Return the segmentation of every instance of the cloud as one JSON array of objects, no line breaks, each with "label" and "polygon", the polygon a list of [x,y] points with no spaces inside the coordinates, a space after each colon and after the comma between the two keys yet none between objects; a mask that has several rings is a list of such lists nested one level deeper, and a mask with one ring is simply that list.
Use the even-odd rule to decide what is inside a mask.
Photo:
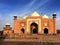
[{"label": "cloud", "polygon": [[[48,0],[45,1],[40,1],[40,0],[38,1],[38,3],[37,3],[37,0],[34,0],[25,6],[21,11],[18,11],[20,14],[19,14],[20,16],[23,17],[25,14],[31,13],[34,10],[38,9],[39,7],[43,6],[46,3],[48,2]],[[21,12],[21,13],[20,12]]]},{"label": "cloud", "polygon": [[0,16],[0,21],[3,20],[3,17],[1,13]]},{"label": "cloud", "polygon": [[4,17],[4,16],[0,14],[0,30],[2,30],[6,23],[10,23],[12,28],[13,28],[13,14],[10,14]]},{"label": "cloud", "polygon": [[57,21],[60,21],[60,18],[57,18]]},{"label": "cloud", "polygon": [[2,17],[1,13],[0,15],[0,19]]},{"label": "cloud", "polygon": [[56,26],[58,30],[59,28],[60,30],[60,11],[55,12],[57,13],[56,25],[58,26]]},{"label": "cloud", "polygon": [[[28,4],[24,5],[21,6],[21,5],[19,5],[20,3],[17,5],[17,7],[16,6],[12,6],[8,4],[5,4],[5,3],[0,3],[0,8],[1,9],[0,12],[2,12],[3,14],[0,14],[0,29],[2,29],[7,22],[11,24],[12,27],[13,27],[13,17],[14,15],[17,15],[19,18],[23,18],[26,15],[30,16],[30,15],[34,10],[39,10],[39,14],[42,11],[42,14],[45,11],[45,12],[48,13],[48,12],[46,12],[45,7],[44,6],[46,6],[46,3],[49,2],[50,0],[33,0],[27,4]],[[60,28],[60,16],[59,16],[60,15],[60,11],[57,11],[57,28]],[[51,10],[50,10],[50,13],[51,13]],[[22,9],[21,7],[23,7]],[[26,3],[27,3],[27,2]],[[48,7],[47,7],[48,8]],[[51,7],[50,8],[51,8]],[[20,9],[21,9],[21,10]],[[43,11],[42,10],[43,10]]]}]

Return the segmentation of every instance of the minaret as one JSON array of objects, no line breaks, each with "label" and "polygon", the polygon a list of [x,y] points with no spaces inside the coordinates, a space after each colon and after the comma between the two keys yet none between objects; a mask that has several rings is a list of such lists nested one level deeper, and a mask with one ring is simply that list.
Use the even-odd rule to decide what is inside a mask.
[{"label": "minaret", "polygon": [[17,16],[15,14],[14,19],[14,33],[16,33],[17,27]]},{"label": "minaret", "polygon": [[57,34],[56,25],[56,13],[53,13],[53,20],[54,30],[54,34]]}]

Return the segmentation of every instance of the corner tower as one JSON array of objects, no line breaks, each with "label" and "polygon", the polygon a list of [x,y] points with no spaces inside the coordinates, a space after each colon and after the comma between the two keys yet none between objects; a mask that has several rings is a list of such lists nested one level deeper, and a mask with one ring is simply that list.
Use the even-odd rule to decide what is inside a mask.
[{"label": "corner tower", "polygon": [[54,30],[54,34],[58,33],[57,32],[56,27],[56,13],[53,13],[53,20]]},{"label": "corner tower", "polygon": [[14,32],[16,35],[17,31],[17,16],[14,16]]}]

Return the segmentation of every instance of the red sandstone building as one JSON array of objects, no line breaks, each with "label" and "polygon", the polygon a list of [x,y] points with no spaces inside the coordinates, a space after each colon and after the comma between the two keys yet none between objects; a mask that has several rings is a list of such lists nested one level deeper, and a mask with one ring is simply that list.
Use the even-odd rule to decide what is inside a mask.
[{"label": "red sandstone building", "polygon": [[4,27],[3,32],[4,36],[6,34],[57,34],[56,25],[56,13],[53,14],[53,18],[50,18],[46,15],[41,16],[35,11],[34,11],[31,16],[24,16],[23,19],[17,19],[17,16],[14,16],[14,29],[13,31],[9,24],[6,24],[6,27]]}]

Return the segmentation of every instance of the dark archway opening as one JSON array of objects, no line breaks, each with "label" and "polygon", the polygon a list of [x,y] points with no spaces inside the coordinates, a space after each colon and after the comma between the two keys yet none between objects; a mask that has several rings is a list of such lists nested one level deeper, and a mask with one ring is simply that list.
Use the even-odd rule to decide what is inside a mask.
[{"label": "dark archway opening", "polygon": [[38,33],[38,25],[37,24],[33,22],[31,25],[31,32],[34,34]]},{"label": "dark archway opening", "polygon": [[44,30],[45,35],[46,34],[48,34],[48,29],[46,27]]},{"label": "dark archway opening", "polygon": [[21,30],[24,34],[24,28],[23,28]]},{"label": "dark archway opening", "polygon": [[33,29],[33,33],[38,33],[37,29]]}]

